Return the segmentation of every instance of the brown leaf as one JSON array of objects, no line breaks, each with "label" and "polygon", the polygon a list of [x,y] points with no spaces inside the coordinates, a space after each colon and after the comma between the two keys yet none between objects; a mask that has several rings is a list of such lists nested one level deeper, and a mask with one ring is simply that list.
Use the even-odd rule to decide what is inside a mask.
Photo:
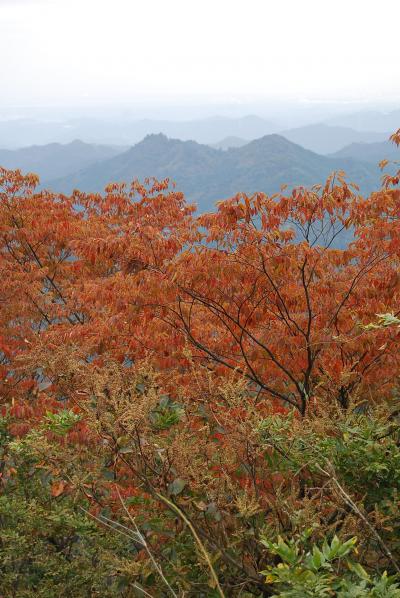
[{"label": "brown leaf", "polygon": [[53,482],[51,489],[51,494],[53,497],[57,497],[61,495],[64,491],[66,486],[65,482],[61,481],[57,482]]}]

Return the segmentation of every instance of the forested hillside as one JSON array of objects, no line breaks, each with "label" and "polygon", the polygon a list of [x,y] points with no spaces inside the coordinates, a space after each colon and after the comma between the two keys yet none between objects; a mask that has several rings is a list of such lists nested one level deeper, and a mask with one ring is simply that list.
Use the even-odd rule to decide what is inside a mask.
[{"label": "forested hillside", "polygon": [[380,172],[376,165],[356,161],[350,158],[330,158],[316,154],[293,143],[278,135],[269,135],[248,143],[241,147],[228,149],[224,151],[190,141],[185,142],[159,134],[149,136],[129,150],[110,159],[89,167],[73,175],[49,182],[50,188],[65,193],[71,193],[75,188],[83,191],[101,192],[109,182],[121,182],[136,178],[143,179],[149,177],[163,179],[167,177],[176,182],[178,189],[184,192],[188,200],[197,202],[200,212],[212,210],[216,201],[227,198],[238,192],[252,193],[257,192],[274,193],[279,192],[281,185],[286,184],[291,187],[302,185],[311,185],[321,178],[326,178],[333,170],[345,170],[350,180],[357,181],[363,192],[369,192],[379,184]]},{"label": "forested hillside", "polygon": [[117,147],[102,145],[92,145],[76,140],[68,144],[64,145],[57,143],[53,143],[45,145],[26,147],[16,150],[8,150],[0,149],[0,163],[4,168],[11,169],[20,169],[24,172],[32,172],[39,173],[43,184],[50,179],[71,175],[80,170],[103,160],[108,159],[126,150],[124,147]]}]

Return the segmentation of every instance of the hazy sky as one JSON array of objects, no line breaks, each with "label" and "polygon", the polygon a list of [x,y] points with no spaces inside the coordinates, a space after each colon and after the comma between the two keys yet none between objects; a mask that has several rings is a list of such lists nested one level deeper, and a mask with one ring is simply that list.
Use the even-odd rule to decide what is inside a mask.
[{"label": "hazy sky", "polygon": [[0,49],[2,61],[0,91],[0,106],[126,101],[148,97],[152,98],[202,96],[207,98],[276,97],[323,99],[361,98],[394,100],[400,97],[400,50],[397,26],[400,20],[400,0],[189,0],[0,0]]}]

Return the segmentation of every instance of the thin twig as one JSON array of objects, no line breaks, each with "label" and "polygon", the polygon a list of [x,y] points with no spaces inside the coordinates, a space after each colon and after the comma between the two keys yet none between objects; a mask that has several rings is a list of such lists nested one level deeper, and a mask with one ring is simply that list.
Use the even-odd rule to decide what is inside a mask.
[{"label": "thin twig", "polygon": [[334,482],[342,497],[346,503],[353,511],[364,523],[372,533],[382,548],[384,552],[392,564],[396,571],[400,574],[400,567],[382,538],[376,529],[368,520],[351,498],[344,489],[336,478],[336,477],[316,464],[317,468],[325,475]]},{"label": "thin twig", "polygon": [[143,595],[147,596],[151,598],[155,598],[152,595],[145,590],[139,586],[137,584],[133,583],[133,587],[143,593]]},{"label": "thin twig", "polygon": [[116,490],[121,504],[133,526],[134,526],[135,532],[138,536],[140,541],[143,545],[147,553],[157,572],[164,583],[168,588],[174,598],[178,598],[178,596],[170,585],[168,581],[165,577],[161,567],[158,564],[152,554],[145,539],[141,533],[134,519],[127,508],[123,500],[118,487],[116,485]]},{"label": "thin twig", "polygon": [[209,555],[205,547],[197,533],[194,527],[190,521],[177,505],[171,501],[166,497],[156,492],[156,496],[178,515],[184,522],[187,525],[191,532],[206,561],[217,590],[221,598],[225,598],[225,595],[220,585],[218,577],[213,566]]},{"label": "thin twig", "polygon": [[[160,576],[171,592],[174,598],[178,598],[177,594],[173,590],[163,574],[162,570],[153,557],[144,538],[137,527],[136,523],[130,518],[135,526],[135,536],[132,535],[132,530],[125,526],[104,516],[98,517],[82,507],[80,507],[81,510],[98,522],[129,539],[140,543],[146,551]],[[148,596],[152,596],[137,586],[134,586]],[[121,500],[124,507],[125,509],[125,506]]]}]

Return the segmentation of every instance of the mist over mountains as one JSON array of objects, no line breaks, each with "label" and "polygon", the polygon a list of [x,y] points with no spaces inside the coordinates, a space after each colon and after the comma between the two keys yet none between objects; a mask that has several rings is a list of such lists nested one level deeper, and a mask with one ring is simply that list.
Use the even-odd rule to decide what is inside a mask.
[{"label": "mist over mountains", "polygon": [[75,188],[85,191],[102,191],[108,182],[128,182],[135,178],[143,179],[152,176],[159,179],[169,178],[176,183],[177,189],[185,193],[188,200],[197,202],[200,211],[212,210],[215,202],[239,192],[250,193],[260,191],[267,193],[278,192],[281,185],[287,184],[291,187],[298,185],[310,185],[323,181],[334,170],[345,170],[350,180],[356,181],[364,192],[372,190],[379,180],[379,171],[377,167],[348,158],[325,157],[309,151],[279,135],[268,135],[240,147],[223,151],[196,142],[171,139],[161,134],[148,136],[142,141],[123,153],[83,169],[73,175],[49,181],[48,186],[57,192],[70,193]]},{"label": "mist over mountains", "polygon": [[271,122],[257,116],[250,115],[240,118],[231,118],[219,116],[196,120],[176,121],[146,119],[129,121],[113,119],[76,118],[64,121],[47,121],[28,119],[23,119],[0,121],[0,147],[13,148],[37,144],[46,144],[55,142],[64,143],[69,143],[76,139],[80,139],[88,143],[123,145],[131,145],[140,141],[147,135],[155,133],[162,133],[170,137],[186,140],[194,140],[200,143],[215,143],[228,136],[236,136],[251,140],[277,131],[277,126]]},{"label": "mist over mountains", "polygon": [[373,163],[377,163],[383,159],[386,159],[392,161],[398,161],[400,158],[400,151],[394,144],[389,141],[382,141],[384,142],[370,143],[352,143],[332,154],[332,157],[343,158],[352,158],[356,160]]},{"label": "mist over mountains", "polygon": [[317,153],[324,154],[329,154],[338,151],[348,144],[355,143],[369,143],[387,140],[390,135],[391,131],[387,132],[363,131],[359,131],[348,127],[336,126],[321,123],[287,130],[281,132],[282,135],[289,140]]},{"label": "mist over mountains", "polygon": [[0,165],[8,169],[19,169],[24,172],[33,172],[39,174],[42,181],[65,176],[74,173],[78,170],[85,168],[95,163],[113,157],[128,148],[116,146],[98,145],[84,143],[79,140],[75,140],[68,144],[53,143],[45,145],[39,145],[27,147],[16,150],[0,150]]},{"label": "mist over mountains", "polygon": [[376,110],[369,110],[361,111],[351,114],[335,116],[325,122],[331,126],[351,127],[350,128],[360,131],[393,132],[399,128],[400,118],[400,108],[392,111],[381,112]]},{"label": "mist over mountains", "polygon": [[45,121],[41,119],[19,119],[0,121],[0,147],[17,146],[30,140],[36,144],[18,149],[0,149],[0,165],[10,169],[20,168],[24,172],[36,172],[40,177],[42,186],[64,193],[69,193],[75,188],[90,192],[101,192],[108,183],[153,177],[160,179],[168,178],[176,183],[178,189],[184,192],[189,200],[198,202],[200,211],[211,210],[215,202],[239,192],[251,193],[257,191],[276,193],[283,184],[308,186],[322,182],[333,170],[344,170],[349,180],[357,183],[364,194],[379,186],[381,174],[377,163],[384,158],[397,160],[399,151],[387,140],[400,121],[400,110],[386,113],[366,112],[337,116],[327,121],[281,130],[277,122],[257,116],[243,116],[239,118],[216,116],[193,120],[119,120],[115,118],[72,118],[67,121]]},{"label": "mist over mountains", "polygon": [[[46,119],[43,115],[35,118],[20,118],[0,120],[0,148],[16,149],[33,145],[41,145],[56,143],[66,144],[78,139],[90,144],[130,146],[139,142],[147,135],[161,133],[171,138],[196,141],[203,144],[218,145],[223,148],[235,146],[270,134],[277,133],[298,144],[317,153],[327,154],[335,152],[352,143],[385,141],[397,127],[400,120],[400,111],[393,111],[386,114],[377,112],[338,116],[330,119],[300,126],[285,127],[280,119],[269,119],[254,115],[236,117],[216,116],[187,120],[164,120],[149,118],[135,119],[130,116],[125,118],[112,115],[103,118],[86,116],[53,119]],[[368,114],[372,115],[368,124]],[[223,142],[227,137],[229,144]]]}]

